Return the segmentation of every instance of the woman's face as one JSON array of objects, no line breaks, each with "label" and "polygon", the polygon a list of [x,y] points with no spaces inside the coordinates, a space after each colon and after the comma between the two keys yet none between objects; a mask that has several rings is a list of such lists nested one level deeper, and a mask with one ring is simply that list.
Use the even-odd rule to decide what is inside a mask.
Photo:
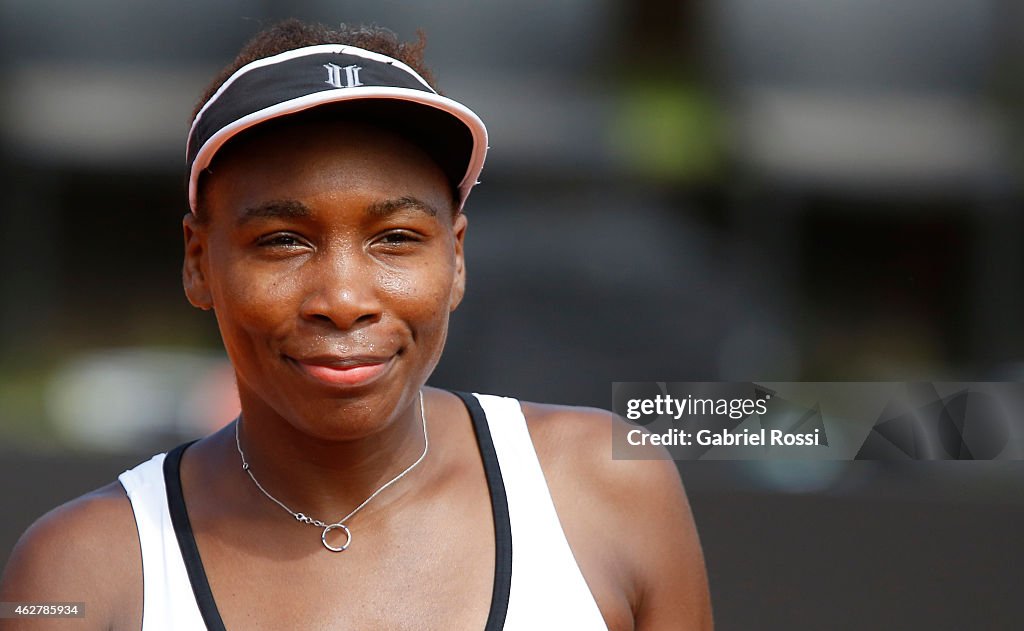
[{"label": "woman's face", "polygon": [[395,135],[370,127],[339,123],[294,123],[240,139],[216,161],[204,191],[204,206],[210,221],[201,226],[191,214],[185,218],[186,254],[184,276],[186,292],[193,305],[214,309],[226,349],[235,370],[245,414],[274,413],[311,435],[332,439],[360,438],[380,428],[409,406],[440,358],[451,312],[460,303],[464,289],[463,240],[467,219],[460,213],[453,216],[452,189],[441,170],[421,149]]}]

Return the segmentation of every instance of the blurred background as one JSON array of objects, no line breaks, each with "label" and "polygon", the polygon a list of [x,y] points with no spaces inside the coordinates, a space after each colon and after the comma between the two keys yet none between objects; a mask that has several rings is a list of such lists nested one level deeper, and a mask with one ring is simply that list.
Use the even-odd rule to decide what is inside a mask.
[{"label": "blurred background", "polygon": [[[233,420],[238,407],[213,315],[190,308],[181,289],[184,142],[191,110],[207,82],[254,32],[282,17],[385,25],[410,40],[421,27],[429,38],[426,55],[443,91],[475,109],[489,126],[492,147],[481,182],[467,204],[469,293],[453,320],[449,344],[432,384],[526,399],[609,407],[611,381],[1020,380],[1024,375],[1024,220],[1021,183],[1024,155],[1024,4],[1010,0],[574,0],[518,2],[327,0],[0,0],[0,564],[23,529],[47,509],[106,482],[151,454]],[[707,558],[719,629],[1018,629],[1024,468],[1017,463],[729,463],[681,462]]]}]

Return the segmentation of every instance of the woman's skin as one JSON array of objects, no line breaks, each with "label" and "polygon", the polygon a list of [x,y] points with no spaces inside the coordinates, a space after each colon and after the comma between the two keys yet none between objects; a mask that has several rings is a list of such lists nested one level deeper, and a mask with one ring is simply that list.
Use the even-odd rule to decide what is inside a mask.
[{"label": "woman's skin", "polygon": [[[489,611],[494,569],[494,535],[489,494],[472,426],[464,406],[453,394],[423,386],[441,356],[450,316],[463,297],[466,279],[463,250],[468,219],[454,208],[451,186],[438,166],[421,149],[384,130],[346,122],[310,124],[299,117],[239,137],[217,156],[202,192],[206,223],[186,215],[184,285],[191,304],[214,312],[237,379],[242,411],[240,439],[253,472],[270,493],[296,511],[330,523],[340,518],[414,461],[424,449],[417,394],[424,393],[430,452],[420,465],[349,520],[351,548],[335,555],[321,546],[321,529],[297,522],[256,488],[239,464],[233,423],[188,448],[181,463],[183,494],[208,579],[226,628],[482,629]],[[523,403],[524,413],[568,541],[610,629],[710,629],[711,616],[703,558],[683,489],[672,461],[611,459],[612,416],[605,411]],[[116,482],[50,512],[28,530],[13,553],[0,587],[0,601],[86,601],[87,617],[58,624],[81,629],[140,629],[142,616],[141,556],[131,505]],[[52,620],[3,620],[2,629],[57,628]]]}]

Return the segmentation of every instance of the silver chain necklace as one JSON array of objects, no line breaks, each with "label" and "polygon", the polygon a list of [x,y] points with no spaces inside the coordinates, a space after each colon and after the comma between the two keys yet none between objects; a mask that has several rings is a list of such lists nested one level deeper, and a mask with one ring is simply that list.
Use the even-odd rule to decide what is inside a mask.
[{"label": "silver chain necklace", "polygon": [[[428,452],[429,446],[422,390],[419,390],[419,403],[424,439],[424,450],[417,460],[399,474],[379,488],[347,515],[334,523],[326,523],[320,520],[314,519],[302,513],[295,512],[264,489],[254,475],[242,449],[239,436],[239,426],[241,422],[241,415],[236,422],[235,429],[236,445],[242,461],[242,468],[249,476],[262,493],[294,517],[297,521],[316,526],[324,529],[321,538],[323,545],[332,552],[344,552],[351,544],[353,535],[345,523],[357,513],[379,494],[402,478],[423,461]],[[341,529],[346,534],[346,542],[341,547],[333,546],[327,542],[327,534],[334,529]]]}]

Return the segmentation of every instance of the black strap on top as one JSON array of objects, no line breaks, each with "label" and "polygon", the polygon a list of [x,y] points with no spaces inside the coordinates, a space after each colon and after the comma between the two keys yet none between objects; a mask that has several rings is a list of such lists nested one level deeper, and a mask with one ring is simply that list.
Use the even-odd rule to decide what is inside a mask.
[{"label": "black strap on top", "polygon": [[[471,418],[482,460],[491,500],[495,537],[496,559],[491,604],[484,631],[502,631],[506,617],[510,591],[512,563],[512,542],[508,503],[502,476],[485,414],[476,397],[468,393],[452,391],[466,406]],[[182,492],[180,468],[182,454],[195,440],[175,448],[167,454],[163,466],[164,477],[171,519],[190,582],[202,617],[209,631],[226,631],[214,599],[192,530]]]},{"label": "black strap on top", "polygon": [[180,445],[169,452],[164,461],[163,470],[170,515],[189,579],[202,617],[209,631],[226,631],[215,602],[197,546],[183,498],[180,474],[180,463],[183,452],[196,440]]},{"label": "black strap on top", "polygon": [[495,571],[490,612],[485,627],[485,631],[501,631],[504,626],[509,601],[512,566],[512,543],[511,528],[507,498],[500,468],[485,414],[477,398],[469,393],[453,391],[464,403],[470,414],[482,459],[491,499],[495,538]]}]

